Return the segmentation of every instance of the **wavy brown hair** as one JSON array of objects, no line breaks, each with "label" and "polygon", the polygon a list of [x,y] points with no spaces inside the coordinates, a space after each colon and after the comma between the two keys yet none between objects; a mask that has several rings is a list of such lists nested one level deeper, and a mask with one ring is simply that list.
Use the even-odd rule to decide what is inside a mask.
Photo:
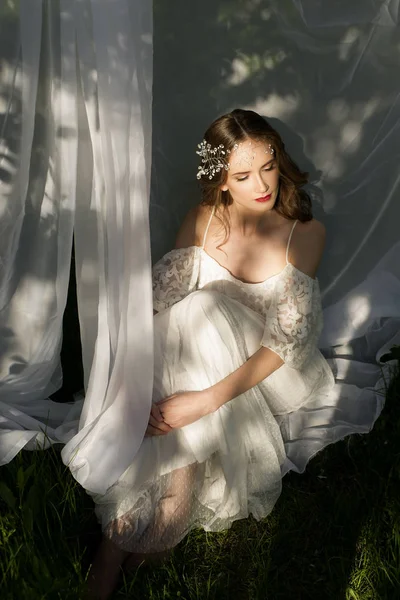
[{"label": "wavy brown hair", "polygon": [[[272,146],[279,174],[279,191],[274,208],[281,215],[289,219],[297,219],[303,222],[309,221],[313,218],[312,214],[311,199],[302,186],[308,182],[308,173],[301,171],[285,150],[285,146],[279,134],[263,117],[251,110],[236,109],[231,112],[220,117],[211,124],[205,133],[204,138],[213,148],[222,144],[226,150],[231,151],[235,144],[251,139],[264,142]],[[220,171],[214,174],[211,180],[203,174],[199,181],[202,193],[201,205],[216,207],[216,214],[220,219],[225,229],[225,243],[229,234],[229,223],[226,209],[233,201],[229,191],[222,191],[221,186],[226,182],[227,172],[224,168]]]}]

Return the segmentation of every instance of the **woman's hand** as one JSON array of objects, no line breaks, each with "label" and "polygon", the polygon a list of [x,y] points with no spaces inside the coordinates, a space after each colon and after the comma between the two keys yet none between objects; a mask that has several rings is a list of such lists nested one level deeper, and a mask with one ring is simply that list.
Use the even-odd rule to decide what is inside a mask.
[{"label": "woman's hand", "polygon": [[214,399],[212,393],[207,390],[201,391],[191,391],[174,394],[157,403],[157,405],[166,425],[173,429],[181,428],[196,421],[215,410],[214,403]]},{"label": "woman's hand", "polygon": [[150,412],[149,422],[145,433],[145,437],[163,435],[165,435],[171,431],[173,431],[171,427],[165,423],[162,415],[157,404],[152,404],[151,413]]}]

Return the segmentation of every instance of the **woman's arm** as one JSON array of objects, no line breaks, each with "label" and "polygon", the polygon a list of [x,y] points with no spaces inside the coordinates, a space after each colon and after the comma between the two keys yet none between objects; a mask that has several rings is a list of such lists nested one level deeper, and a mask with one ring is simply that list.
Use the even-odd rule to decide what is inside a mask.
[{"label": "woman's arm", "polygon": [[281,366],[285,362],[277,354],[268,348],[260,347],[244,364],[222,380],[205,391],[210,395],[211,409],[216,410],[229,401],[233,399],[257,385]]},{"label": "woman's arm", "polygon": [[283,360],[274,352],[268,348],[260,347],[244,364],[218,383],[202,391],[191,391],[177,393],[157,403],[159,411],[159,419],[164,427],[162,431],[158,429],[160,425],[155,421],[149,423],[154,426],[148,430],[148,435],[164,435],[169,432],[166,428],[174,429],[184,427],[217,410],[224,404],[255,386],[283,364]]},{"label": "woman's arm", "polygon": [[[255,386],[283,364],[283,360],[274,352],[268,348],[260,347],[244,364],[229,375],[214,385],[204,390],[197,392],[180,392],[162,400],[156,404],[164,424],[173,429],[184,427],[219,409],[224,404]],[[164,429],[163,431],[155,430],[149,431],[149,435],[164,435],[169,432]]]}]

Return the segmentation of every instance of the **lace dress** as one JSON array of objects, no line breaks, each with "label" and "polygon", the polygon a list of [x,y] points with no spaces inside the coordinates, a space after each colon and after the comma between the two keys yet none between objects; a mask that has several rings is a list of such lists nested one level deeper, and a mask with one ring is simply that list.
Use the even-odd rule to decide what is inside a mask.
[{"label": "lace dress", "polygon": [[[365,419],[354,419],[354,407],[359,397],[350,388],[338,394],[331,368],[316,346],[323,323],[318,281],[311,278],[288,262],[281,272],[259,284],[244,283],[234,277],[200,247],[193,246],[168,252],[153,268],[153,278],[155,318],[155,354],[154,403],[177,391],[204,389],[218,382],[240,366],[262,345],[276,352],[285,361],[282,366],[258,385],[224,405],[217,411],[167,435],[145,438],[134,461],[117,482],[102,496],[95,496],[96,512],[106,536],[128,551],[145,552],[161,551],[174,546],[194,527],[201,527],[210,532],[228,528],[234,521],[252,515],[258,520],[269,514],[280,494],[282,476],[289,469],[303,470],[310,457],[326,445],[354,431],[368,431],[379,411],[375,403],[366,408]],[[347,395],[346,408],[339,403]]]}]

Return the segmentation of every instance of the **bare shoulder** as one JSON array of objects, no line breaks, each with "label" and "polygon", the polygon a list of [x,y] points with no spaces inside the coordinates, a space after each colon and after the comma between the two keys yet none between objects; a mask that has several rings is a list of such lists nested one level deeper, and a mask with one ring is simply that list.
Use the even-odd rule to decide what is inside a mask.
[{"label": "bare shoulder", "polygon": [[306,222],[302,222],[298,221],[295,228],[296,237],[301,238],[311,236],[312,240],[316,243],[324,243],[326,235],[326,229],[324,225],[319,221],[315,219],[310,219],[312,220]]},{"label": "bare shoulder", "polygon": [[197,245],[201,245],[204,233],[211,211],[211,207],[199,204],[189,210],[182,223],[178,232],[175,244],[175,249],[184,248]]},{"label": "bare shoulder", "polygon": [[289,250],[289,261],[297,268],[311,277],[315,277],[323,252],[325,246],[326,232],[325,226],[320,222],[315,219],[303,223],[301,222],[296,223]]}]

